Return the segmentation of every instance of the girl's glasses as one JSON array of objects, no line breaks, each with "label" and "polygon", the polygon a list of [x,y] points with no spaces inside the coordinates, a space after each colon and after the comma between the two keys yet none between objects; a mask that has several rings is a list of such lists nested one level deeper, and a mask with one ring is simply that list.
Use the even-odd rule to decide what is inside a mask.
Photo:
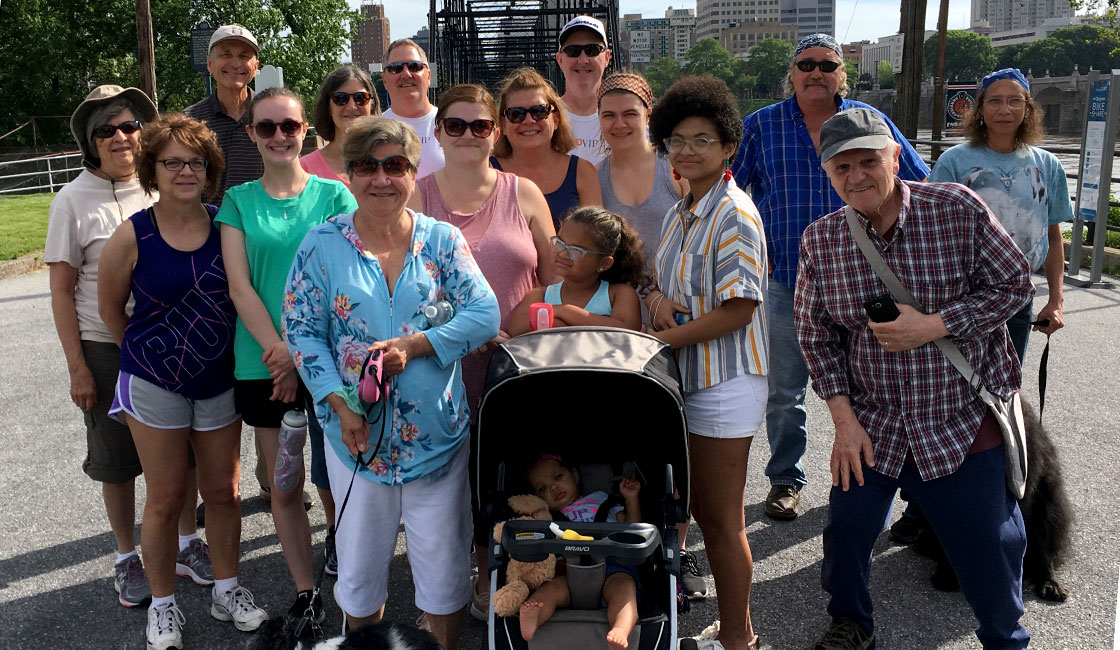
[{"label": "girl's glasses", "polygon": [[279,123],[274,122],[270,120],[265,120],[251,125],[258,137],[265,138],[270,138],[274,136],[278,127],[285,136],[295,136],[305,124],[303,122],[288,118]]},{"label": "girl's glasses", "polygon": [[541,121],[550,115],[554,109],[551,105],[546,105],[542,104],[526,108],[524,107],[508,107],[504,113],[505,117],[512,123],[522,123],[527,115],[531,116],[534,121]]},{"label": "girl's glasses", "polygon": [[396,153],[383,159],[378,159],[371,156],[360,160],[351,162],[349,166],[351,173],[357,176],[366,177],[374,175],[379,167],[383,169],[386,175],[393,177],[402,177],[413,167],[407,157]]},{"label": "girl's glasses", "polygon": [[681,151],[686,144],[690,146],[691,150],[697,154],[701,154],[707,151],[711,144],[720,142],[722,141],[718,139],[699,137],[690,139],[674,136],[663,139],[663,144],[670,153],[677,153]]},{"label": "girl's glasses", "polygon": [[137,120],[131,120],[122,122],[116,125],[111,125],[107,124],[100,126],[93,130],[93,135],[98,138],[107,139],[113,137],[117,130],[126,135],[133,134],[142,128],[142,123]]},{"label": "girl's glasses", "polygon": [[441,120],[442,129],[450,136],[455,137],[463,136],[468,127],[473,135],[478,138],[486,138],[492,133],[495,125],[492,120],[478,119],[468,122],[460,118],[447,117]]},{"label": "girl's glasses", "polygon": [[555,235],[550,237],[551,248],[555,254],[559,255],[563,253],[567,256],[572,263],[577,263],[584,258],[587,254],[610,255],[609,253],[598,251],[591,251],[581,247],[568,244]]},{"label": "girl's glasses", "polygon": [[356,106],[365,106],[370,102],[371,94],[364,91],[349,93],[339,91],[331,94],[331,100],[337,106],[342,107],[347,105],[352,97]]},{"label": "girl's glasses", "polygon": [[188,161],[175,158],[169,159],[160,159],[156,161],[164,166],[167,171],[172,172],[180,172],[185,166],[189,166],[192,171],[201,172],[205,170],[208,166],[208,161],[200,158],[195,158]]}]

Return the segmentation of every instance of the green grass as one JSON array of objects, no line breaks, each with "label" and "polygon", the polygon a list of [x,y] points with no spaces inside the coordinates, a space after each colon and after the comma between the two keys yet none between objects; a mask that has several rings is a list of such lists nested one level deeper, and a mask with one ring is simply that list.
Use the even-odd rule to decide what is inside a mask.
[{"label": "green grass", "polygon": [[43,249],[47,229],[49,205],[55,196],[52,192],[32,195],[0,197],[0,261],[15,259],[25,254]]}]

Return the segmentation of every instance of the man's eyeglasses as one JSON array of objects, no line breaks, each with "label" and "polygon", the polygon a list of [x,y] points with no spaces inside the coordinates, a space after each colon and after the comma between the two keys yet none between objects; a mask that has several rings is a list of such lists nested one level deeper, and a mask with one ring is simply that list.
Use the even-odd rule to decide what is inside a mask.
[{"label": "man's eyeglasses", "polygon": [[592,58],[596,57],[606,49],[604,45],[593,43],[587,44],[575,44],[566,46],[560,49],[565,55],[572,58],[576,58],[580,56],[581,52]]},{"label": "man's eyeglasses", "polygon": [[366,177],[374,175],[379,167],[384,170],[385,174],[392,177],[402,177],[412,168],[411,162],[404,155],[394,154],[379,160],[371,156],[360,160],[354,161],[349,164],[350,172],[356,176]]},{"label": "man's eyeglasses", "polygon": [[254,130],[258,137],[265,138],[270,138],[274,136],[278,127],[285,136],[295,136],[305,124],[303,122],[288,118],[279,123],[274,122],[270,120],[265,120],[250,125]]},{"label": "man's eyeglasses", "polygon": [[473,135],[478,138],[486,138],[493,132],[495,124],[492,120],[478,119],[468,122],[460,118],[447,117],[441,120],[442,127],[446,134],[453,137],[458,137],[464,135],[468,127]]},{"label": "man's eyeglasses", "polygon": [[100,126],[93,130],[94,137],[105,139],[113,137],[118,129],[122,134],[129,135],[139,131],[142,127],[142,123],[138,120],[131,120],[122,122],[116,125],[107,124]]},{"label": "man's eyeglasses", "polygon": [[1026,100],[1021,97],[1015,97],[1006,99],[999,97],[983,98],[983,103],[995,109],[999,109],[1006,106],[1010,109],[1015,110],[1023,109],[1026,105]]},{"label": "man's eyeglasses", "polygon": [[663,139],[663,144],[670,153],[677,153],[681,151],[687,143],[694,152],[700,154],[706,152],[712,143],[717,143],[722,141],[718,139],[699,137],[690,139],[675,136]]},{"label": "man's eyeglasses", "polygon": [[392,75],[401,74],[406,67],[412,74],[418,74],[426,68],[427,64],[418,60],[411,60],[407,61],[390,63],[385,65],[384,70]]},{"label": "man's eyeglasses", "polygon": [[185,166],[189,166],[192,171],[201,172],[205,170],[208,166],[208,161],[201,158],[195,158],[188,161],[175,158],[159,159],[155,162],[162,164],[168,172],[180,172]]},{"label": "man's eyeglasses", "polygon": [[810,59],[803,59],[794,64],[801,72],[811,72],[814,68],[818,68],[824,73],[831,73],[838,69],[842,65],[838,62],[829,60],[822,61],[818,61]]},{"label": "man's eyeglasses", "polygon": [[553,252],[558,255],[564,253],[572,263],[577,263],[589,254],[594,254],[608,256],[610,253],[599,251],[591,251],[581,247],[568,244],[555,235],[549,238]]},{"label": "man's eyeglasses", "polygon": [[339,107],[346,106],[349,102],[351,97],[353,98],[355,105],[360,107],[368,104],[371,99],[371,94],[364,91],[349,93],[339,91],[331,94],[331,99],[334,104]]},{"label": "man's eyeglasses", "polygon": [[505,117],[512,123],[522,123],[527,115],[531,116],[534,121],[541,121],[550,115],[554,109],[551,105],[542,104],[526,108],[524,107],[508,107],[504,113]]}]

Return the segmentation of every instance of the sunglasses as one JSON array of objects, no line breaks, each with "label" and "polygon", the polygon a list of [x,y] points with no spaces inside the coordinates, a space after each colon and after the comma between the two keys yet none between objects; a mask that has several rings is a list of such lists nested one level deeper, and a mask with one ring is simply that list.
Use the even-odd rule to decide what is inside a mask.
[{"label": "sunglasses", "polygon": [[350,167],[351,173],[357,176],[366,177],[374,175],[380,166],[387,176],[394,177],[402,177],[412,168],[411,162],[404,155],[396,154],[382,159],[378,159],[371,156],[363,159],[351,162]]},{"label": "sunglasses", "polygon": [[526,115],[530,115],[535,121],[541,121],[550,115],[554,109],[554,106],[541,104],[527,108],[521,107],[509,107],[504,112],[505,117],[512,123],[522,123],[525,119]]},{"label": "sunglasses", "polygon": [[402,73],[406,66],[412,74],[418,74],[426,68],[427,64],[418,60],[409,60],[409,61],[389,63],[385,65],[384,70],[389,73],[394,75]]},{"label": "sunglasses", "polygon": [[180,172],[185,166],[189,166],[192,171],[201,172],[205,170],[208,166],[208,161],[200,158],[195,158],[188,161],[171,157],[170,159],[160,159],[156,161],[164,166],[167,171],[172,172]]},{"label": "sunglasses", "polygon": [[258,137],[265,138],[270,138],[274,136],[278,127],[285,136],[295,136],[305,124],[303,122],[288,118],[279,123],[274,122],[270,120],[261,121],[250,125],[254,130]]},{"label": "sunglasses", "polygon": [[131,120],[115,125],[108,124],[100,126],[93,130],[94,137],[105,139],[113,137],[118,129],[123,134],[128,135],[138,132],[142,127],[142,123],[138,120]]},{"label": "sunglasses", "polygon": [[331,94],[331,100],[337,106],[342,107],[347,105],[352,97],[356,106],[365,106],[371,101],[371,94],[364,91],[349,93],[339,91]]},{"label": "sunglasses", "polygon": [[838,69],[841,65],[839,62],[827,60],[823,61],[817,61],[810,59],[806,59],[795,62],[795,66],[802,72],[811,72],[814,68],[818,68],[824,73],[831,73]]},{"label": "sunglasses", "polygon": [[573,58],[579,57],[581,52],[592,58],[596,57],[606,49],[604,45],[593,43],[580,45],[576,44],[566,46],[560,49],[567,56]]},{"label": "sunglasses", "polygon": [[492,120],[478,119],[468,122],[460,118],[449,117],[441,120],[442,127],[446,134],[453,137],[458,137],[464,135],[468,127],[473,135],[478,138],[486,138],[494,131],[495,124]]},{"label": "sunglasses", "polygon": [[610,255],[610,253],[599,251],[592,251],[578,246],[570,245],[561,240],[558,236],[554,235],[549,238],[553,252],[558,255],[565,253],[572,263],[579,263],[587,254],[605,255]]}]

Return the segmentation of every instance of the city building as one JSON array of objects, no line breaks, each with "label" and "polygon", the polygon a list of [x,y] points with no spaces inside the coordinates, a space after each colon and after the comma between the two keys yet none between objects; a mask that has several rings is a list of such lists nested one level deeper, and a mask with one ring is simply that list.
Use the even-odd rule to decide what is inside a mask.
[{"label": "city building", "polygon": [[[719,38],[722,30],[748,22],[780,21],[783,4],[791,0],[697,0],[695,35],[696,42],[705,38]],[[824,0],[830,3],[834,0]]]},{"label": "city building", "polygon": [[665,17],[669,19],[669,32],[670,54],[681,66],[685,63],[687,52],[696,44],[695,33],[696,12],[693,8],[677,9],[670,7],[665,11]]},{"label": "city building", "polygon": [[623,27],[620,40],[626,51],[625,59],[633,69],[641,71],[650,63],[660,58],[673,56],[672,44],[671,21],[670,17],[656,18],[644,18],[639,14],[626,14],[623,18]]},{"label": "city building", "polygon": [[796,46],[798,30],[796,25],[790,24],[782,24],[779,20],[772,21],[746,22],[721,30],[720,43],[737,58],[746,59],[750,48],[763,39],[772,38],[783,40]]},{"label": "city building", "polygon": [[860,69],[863,58],[863,49],[872,43],[868,40],[849,43],[842,45],[842,59],[853,62],[857,69]]},{"label": "city building", "polygon": [[363,0],[360,10],[363,19],[358,28],[357,38],[351,41],[351,58],[353,63],[371,72],[380,71],[384,56],[385,47],[391,42],[390,35],[390,21],[385,15],[385,9],[379,0]]},{"label": "city building", "polygon": [[1083,23],[1082,16],[1068,16],[1056,18],[1047,18],[1038,26],[1001,31],[990,31],[985,34],[990,40],[994,47],[1003,47],[1028,43],[1046,38],[1054,31],[1058,29],[1079,25]]},{"label": "city building", "polygon": [[421,26],[416,34],[410,37],[424,52],[429,59],[429,62],[432,58],[432,55],[430,47],[431,41],[430,34],[430,30],[428,26]]},{"label": "city building", "polygon": [[815,33],[835,34],[835,0],[781,0],[781,22],[786,25],[795,25],[797,29],[797,39]]},{"label": "city building", "polygon": [[1043,24],[1049,18],[1066,18],[1074,15],[1068,0],[971,0],[971,22],[973,26],[985,25],[994,32],[1002,32],[1035,28]]}]

